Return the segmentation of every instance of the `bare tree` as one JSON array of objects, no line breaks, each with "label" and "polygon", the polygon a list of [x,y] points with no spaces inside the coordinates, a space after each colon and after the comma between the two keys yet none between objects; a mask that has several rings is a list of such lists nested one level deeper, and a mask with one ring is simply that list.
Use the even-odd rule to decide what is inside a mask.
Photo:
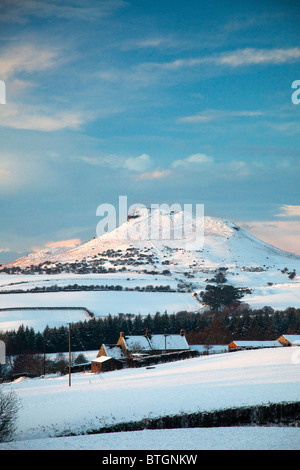
[{"label": "bare tree", "polygon": [[12,440],[14,433],[16,429],[16,424],[17,414],[20,407],[20,403],[18,398],[15,392],[11,391],[7,392],[0,391],[0,442],[6,442]]}]

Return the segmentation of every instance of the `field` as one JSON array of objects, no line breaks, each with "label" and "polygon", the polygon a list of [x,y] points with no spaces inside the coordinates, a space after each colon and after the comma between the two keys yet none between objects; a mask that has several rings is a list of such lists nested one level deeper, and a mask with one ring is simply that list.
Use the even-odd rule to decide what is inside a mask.
[{"label": "field", "polygon": [[[86,436],[89,431],[114,424],[139,421],[143,419],[201,411],[209,411],[251,405],[300,401],[300,348],[292,347],[237,352],[207,356],[159,365],[154,368],[126,369],[101,374],[77,373],[72,375],[71,387],[68,383],[68,376],[48,376],[44,378],[30,379],[22,378],[3,387],[5,391],[14,390],[21,401],[15,442],[0,445],[0,449],[42,448],[155,449],[168,449],[236,448],[300,449],[300,428],[280,428],[276,427],[258,428],[246,427],[231,429],[186,429],[163,431],[142,431]],[[78,437],[64,437],[74,433]]]}]

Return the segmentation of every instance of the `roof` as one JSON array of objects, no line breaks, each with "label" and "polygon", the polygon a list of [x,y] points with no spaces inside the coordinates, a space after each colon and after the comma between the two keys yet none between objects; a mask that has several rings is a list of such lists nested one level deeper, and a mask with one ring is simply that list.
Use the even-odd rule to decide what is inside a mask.
[{"label": "roof", "polygon": [[277,340],[273,341],[241,341],[237,340],[235,341],[231,341],[236,344],[237,347],[278,347],[283,345],[278,341]]},{"label": "roof", "polygon": [[111,345],[103,344],[103,346],[105,350],[106,355],[115,359],[120,359],[124,358],[124,353],[120,345],[115,345],[117,344]]},{"label": "roof", "polygon": [[175,350],[185,350],[190,349],[185,336],[179,335],[166,335],[163,334],[159,335],[139,336],[124,336],[123,339],[125,346],[129,351],[131,350],[138,349],[142,351],[148,351],[157,350],[161,351],[168,350],[166,351]]},{"label": "roof", "polygon": [[281,335],[288,340],[291,344],[300,345],[300,335]]},{"label": "roof", "polygon": [[114,359],[112,357],[104,356],[100,356],[100,357],[93,359],[92,362],[101,363],[105,362],[109,360],[110,360]]}]

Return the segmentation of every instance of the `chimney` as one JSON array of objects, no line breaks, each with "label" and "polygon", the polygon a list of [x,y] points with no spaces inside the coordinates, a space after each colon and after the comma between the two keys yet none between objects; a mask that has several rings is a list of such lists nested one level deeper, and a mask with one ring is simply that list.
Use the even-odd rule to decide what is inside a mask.
[{"label": "chimney", "polygon": [[180,335],[183,336],[185,336],[186,332],[184,329],[181,329],[180,331]]},{"label": "chimney", "polygon": [[149,328],[146,328],[145,335],[145,337],[147,337],[149,332],[148,329]]}]

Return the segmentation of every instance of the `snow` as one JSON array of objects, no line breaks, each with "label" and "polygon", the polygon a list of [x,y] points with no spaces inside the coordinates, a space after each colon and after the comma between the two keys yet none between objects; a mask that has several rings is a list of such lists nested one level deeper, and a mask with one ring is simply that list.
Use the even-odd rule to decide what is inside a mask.
[{"label": "snow", "polygon": [[190,349],[185,336],[179,335],[157,335],[143,336],[128,336],[124,335],[123,339],[126,349],[131,350],[137,348],[144,351],[159,350],[179,350]]},{"label": "snow", "polygon": [[[82,321],[90,318],[86,312],[82,310],[61,310],[60,307],[86,308],[97,317],[126,313],[146,315],[150,314],[154,315],[157,312],[170,314],[185,310],[190,311],[194,311],[199,308],[199,304],[189,293],[179,293],[120,291],[122,292],[108,291],[78,291],[74,292],[55,292],[16,294],[0,294],[0,330],[16,329],[22,324],[32,327],[38,331],[42,331],[47,326],[57,326],[66,325],[71,322]],[[36,307],[48,307],[55,308],[55,310],[1,310],[11,308],[25,308]]]},{"label": "snow", "polygon": [[0,450],[111,450],[130,450],[137,451],[142,450],[155,451],[152,455],[158,451],[203,450],[300,450],[300,428],[274,427],[235,427],[225,428],[214,428],[177,429],[161,430],[150,430],[83,436],[30,440],[14,442],[0,445]]},{"label": "snow", "polygon": [[291,344],[295,345],[299,345],[300,343],[300,335],[283,335],[285,339],[291,343]]},{"label": "snow", "polygon": [[233,340],[232,343],[234,343],[237,347],[241,348],[245,348],[250,347],[248,348],[273,347],[283,347],[281,343],[278,341],[277,340],[273,341],[247,341]]},{"label": "snow", "polygon": [[69,323],[73,323],[86,320],[90,318],[86,311],[82,309],[68,310],[57,309],[33,310],[27,309],[29,310],[8,310],[0,311],[0,331],[7,331],[15,329],[16,331],[22,323],[24,327],[33,328],[37,331],[42,332],[48,324],[49,328],[65,326]]},{"label": "snow", "polygon": [[[0,308],[48,306],[55,307],[86,307],[97,316],[122,313],[143,314],[162,312],[175,313],[182,310],[197,311],[204,307],[188,292],[148,292],[126,291],[125,289],[166,286],[176,290],[179,285],[192,285],[193,292],[199,294],[213,279],[218,269],[223,268],[228,283],[234,286],[251,289],[251,293],[241,299],[255,309],[268,305],[280,311],[289,307],[300,307],[300,257],[276,248],[256,238],[240,228],[233,222],[206,216],[204,220],[204,239],[196,239],[193,229],[199,219],[191,219],[185,237],[180,239],[159,239],[173,224],[176,233],[182,230],[182,214],[178,212],[156,211],[151,215],[148,209],[137,212],[138,217],[128,220],[115,230],[75,247],[67,247],[56,250],[42,250],[11,263],[7,263],[7,267],[17,266],[24,267],[43,262],[47,260],[52,263],[73,263],[85,261],[87,268],[100,264],[106,269],[114,268],[116,272],[81,274],[72,273],[56,274],[14,275],[0,274],[0,291],[7,294],[0,294]],[[80,285],[111,286],[122,285],[123,291],[99,291],[53,292],[14,294],[8,292],[15,289],[25,290],[56,285],[60,288],[75,284]],[[40,329],[44,324],[45,314],[35,316],[36,321],[24,313],[22,320]],[[0,326],[4,328],[17,327],[19,319],[2,316]],[[149,226],[153,220],[157,238],[150,239]],[[57,327],[68,322],[63,315],[57,317]],[[297,272],[293,279],[288,278],[292,271]],[[137,238],[125,238],[128,232]],[[170,275],[161,275],[167,269]]]},{"label": "snow", "polygon": [[[75,440],[58,441],[56,437],[72,433],[78,435],[107,425],[187,412],[208,411],[248,405],[298,401],[300,397],[300,347],[286,347],[234,352],[196,358],[165,364],[156,365],[155,368],[125,369],[100,374],[84,373],[72,374],[72,386],[68,386],[68,376],[27,379],[3,385],[3,391],[15,391],[22,402],[17,424],[16,442],[11,444],[1,444],[0,449],[11,447],[36,446],[50,445],[64,448],[65,442],[72,447],[77,445]],[[152,441],[156,444],[159,440],[159,432],[141,434],[140,445],[131,432],[126,435],[77,437],[78,446],[98,446],[120,448],[126,447],[147,448]],[[266,430],[242,429],[234,431],[240,433],[244,440],[241,445],[255,445],[278,446],[280,442],[281,431],[271,428]],[[205,430],[180,430],[181,436],[189,432],[193,435],[190,442],[182,437],[181,446],[201,447],[199,436],[203,438]],[[299,430],[283,429],[290,437],[289,443],[285,437],[282,442],[283,446],[299,447]],[[221,429],[214,434],[210,429],[212,446],[229,445],[229,436],[222,441],[217,440],[222,436]],[[160,448],[166,448],[172,443],[171,432],[164,431],[161,435]],[[256,432],[257,437],[261,431],[263,441],[259,444],[253,441]],[[209,438],[204,438],[203,445],[209,446]],[[231,445],[238,447],[239,441],[232,440]],[[177,440],[173,444],[178,444],[178,435],[174,434]],[[48,439],[38,443],[37,439]]]},{"label": "snow", "polygon": [[[51,274],[22,274],[14,275],[0,274],[0,291],[5,293],[0,295],[0,308],[37,307],[85,307],[97,316],[116,315],[120,313],[128,313],[145,315],[159,312],[176,313],[183,310],[198,311],[204,306],[191,295],[189,289],[198,295],[213,279],[218,269],[222,268],[228,283],[236,287],[251,289],[251,293],[243,297],[242,301],[247,303],[253,308],[260,308],[266,305],[278,310],[294,307],[300,308],[300,257],[291,253],[285,252],[258,239],[240,228],[233,222],[206,216],[204,220],[204,239],[195,239],[194,227],[199,220],[190,218],[185,238],[177,239],[162,239],[158,237],[167,232],[171,225],[178,234],[182,229],[182,212],[154,211],[152,215],[146,208],[135,213],[140,217],[130,219],[115,230],[77,246],[43,250],[7,264],[7,267],[18,266],[23,268],[32,264],[38,265],[46,260],[52,263],[84,263],[87,268],[100,265],[107,269],[114,268],[115,272],[80,274],[73,273]],[[57,317],[47,315],[43,312],[23,312],[21,316],[16,312],[5,314],[1,309],[0,328],[6,329],[18,327],[22,323],[40,330],[44,328],[49,321],[55,320],[57,326],[82,318],[82,314],[77,317],[75,312],[57,312]],[[87,291],[27,293],[8,293],[16,289],[23,291],[36,288],[56,286],[60,288],[76,284],[80,286],[122,286],[123,291]],[[150,285],[154,287],[168,286],[173,290],[178,290],[178,285],[185,286],[186,292],[150,292],[126,291],[126,289],[144,288]],[[154,222],[156,238],[150,238],[149,225]],[[289,278],[290,273],[295,271],[294,279]],[[126,238],[128,232],[136,238]],[[168,269],[169,275],[161,274]]]}]

